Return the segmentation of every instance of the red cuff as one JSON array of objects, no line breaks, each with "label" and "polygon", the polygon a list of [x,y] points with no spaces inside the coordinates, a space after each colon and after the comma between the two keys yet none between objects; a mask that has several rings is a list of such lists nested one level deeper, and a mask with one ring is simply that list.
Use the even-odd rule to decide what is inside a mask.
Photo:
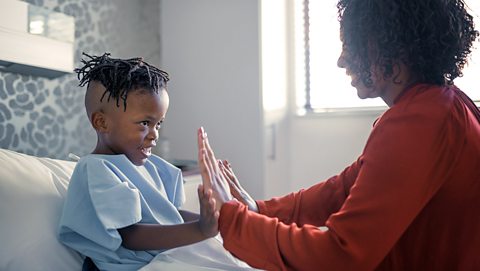
[{"label": "red cuff", "polygon": [[232,201],[225,202],[221,208],[220,210],[219,223],[219,229],[220,233],[225,232],[228,228],[228,227],[236,213],[241,212],[243,208],[247,208],[246,206],[238,201],[234,200],[230,200]]}]

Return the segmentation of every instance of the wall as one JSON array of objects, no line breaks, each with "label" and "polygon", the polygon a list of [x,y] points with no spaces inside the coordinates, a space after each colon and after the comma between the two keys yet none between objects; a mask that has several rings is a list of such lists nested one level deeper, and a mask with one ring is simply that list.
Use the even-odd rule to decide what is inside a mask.
[{"label": "wall", "polygon": [[294,73],[293,55],[288,53],[293,49],[293,34],[290,30],[292,26],[291,11],[294,1],[282,0],[262,0],[260,16],[261,20],[261,72],[263,111],[264,144],[265,152],[264,163],[265,175],[264,182],[265,198],[269,198],[290,192],[289,188],[291,180],[290,172],[291,162],[291,149],[289,102],[290,91],[295,83],[290,75]]},{"label": "wall", "polygon": [[171,73],[169,88],[171,103],[161,136],[170,142],[171,157],[196,160],[196,127],[205,126],[218,157],[230,160],[242,184],[257,199],[278,196],[305,187],[339,172],[353,161],[360,153],[375,119],[380,113],[308,116],[298,117],[294,115],[293,102],[294,71],[293,60],[287,52],[294,50],[288,40],[290,33],[284,31],[294,26],[289,25],[288,10],[293,3],[288,0],[161,0],[162,67]]},{"label": "wall", "polygon": [[[172,104],[160,135],[169,139],[172,157],[196,160],[196,128],[202,125],[206,127],[214,147],[220,157],[229,159],[245,187],[257,198],[279,195],[308,186],[339,172],[360,154],[373,122],[379,113],[363,115],[324,115],[320,117],[296,117],[283,109],[265,110],[263,103],[267,93],[283,95],[276,82],[263,82],[264,68],[273,69],[276,63],[284,60],[265,53],[270,47],[269,43],[261,40],[261,32],[270,31],[260,27],[261,9],[257,0],[164,0],[160,3],[156,0],[140,0],[135,2],[126,0],[36,1],[32,3],[75,16],[77,28],[75,50],[77,67],[82,50],[96,55],[109,50],[116,57],[144,56],[151,64],[162,66],[172,74],[169,89]],[[84,114],[83,103],[84,89],[79,88],[74,74],[51,80],[0,72],[0,147],[43,156],[63,158],[70,152],[85,154],[93,148],[95,137]],[[285,80],[282,70],[277,77],[288,86],[289,100],[292,100],[292,82]],[[278,43],[285,38],[284,34],[277,34]],[[283,26],[282,19],[270,26]],[[287,65],[289,74],[293,74],[292,65]],[[263,2],[275,6],[276,0]],[[275,159],[270,158],[274,149]],[[284,9],[276,9],[279,14]],[[272,131],[275,138],[272,143]]]},{"label": "wall", "polygon": [[[96,137],[86,117],[83,104],[85,89],[77,87],[78,81],[75,74],[66,75],[53,80],[10,73],[0,72],[0,147],[25,153],[56,158],[66,158],[69,152],[81,155],[88,153],[93,149]],[[85,52],[94,55],[110,52],[113,57],[126,57],[143,56],[146,61],[154,65],[158,65],[160,61],[159,6],[159,0],[142,0],[136,1],[118,0],[30,0],[26,2],[70,15],[75,17],[76,30],[75,37],[75,50],[74,55],[76,66],[80,65],[81,52]]]},{"label": "wall", "polygon": [[290,151],[291,157],[290,161],[291,179],[289,185],[286,189],[293,191],[308,187],[316,183],[339,173],[346,167],[356,160],[362,151],[374,122],[381,112],[377,111],[367,113],[363,112],[353,112],[346,114],[331,114],[314,116],[296,117],[292,117],[290,134],[291,140]]},{"label": "wall", "polygon": [[262,100],[260,84],[259,1],[255,0],[163,0],[161,3],[162,67],[171,73],[171,80],[169,84],[170,106],[161,136],[169,139],[173,158],[197,159],[196,142],[196,129],[201,126],[205,127],[215,151],[220,158],[229,159],[246,188],[257,198],[264,196],[264,164]]}]

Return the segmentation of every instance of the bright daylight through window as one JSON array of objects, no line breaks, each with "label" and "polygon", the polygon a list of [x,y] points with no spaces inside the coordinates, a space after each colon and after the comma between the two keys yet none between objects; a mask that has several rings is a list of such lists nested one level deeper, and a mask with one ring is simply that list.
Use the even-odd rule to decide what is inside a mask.
[{"label": "bright daylight through window", "polygon": [[[296,100],[297,108],[320,112],[368,109],[373,107],[386,106],[380,98],[362,100],[357,97],[356,91],[350,84],[352,80],[345,74],[345,70],[337,67],[336,63],[341,50],[341,43],[339,39],[339,24],[337,20],[337,14],[336,1],[314,0],[296,1],[295,14],[296,71]],[[455,83],[476,102],[480,101],[480,47],[480,42],[476,41],[469,63],[462,71],[465,76],[455,79]],[[474,18],[476,28],[480,30],[480,0],[465,0]],[[308,40],[308,47],[305,46],[305,40]]]}]

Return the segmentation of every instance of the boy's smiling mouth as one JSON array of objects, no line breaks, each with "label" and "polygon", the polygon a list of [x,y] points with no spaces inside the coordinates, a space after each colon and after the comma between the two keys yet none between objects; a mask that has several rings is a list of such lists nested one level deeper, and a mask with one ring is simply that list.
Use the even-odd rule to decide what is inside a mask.
[{"label": "boy's smiling mouth", "polygon": [[140,149],[143,154],[148,157],[151,156],[151,151],[152,147],[141,147]]}]

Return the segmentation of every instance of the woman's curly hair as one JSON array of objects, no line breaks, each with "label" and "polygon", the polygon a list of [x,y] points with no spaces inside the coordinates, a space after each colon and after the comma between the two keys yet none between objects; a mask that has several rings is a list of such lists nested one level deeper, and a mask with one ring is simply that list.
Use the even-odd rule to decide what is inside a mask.
[{"label": "woman's curly hair", "polygon": [[385,79],[393,75],[393,66],[401,60],[421,82],[440,85],[453,84],[453,80],[462,75],[462,70],[466,63],[473,45],[479,34],[474,25],[473,16],[468,13],[466,4],[461,0],[339,0],[337,7],[345,60],[351,72],[359,75],[366,87],[372,86],[371,71],[372,64],[380,68]]},{"label": "woman's curly hair", "polygon": [[109,53],[105,53],[100,56],[93,56],[83,53],[89,60],[82,59],[83,67],[74,70],[77,74],[80,81],[79,86],[83,86],[93,81],[100,81],[106,89],[101,98],[102,101],[108,92],[107,102],[112,98],[115,99],[117,107],[119,106],[119,101],[123,99],[124,110],[126,110],[126,102],[129,91],[141,89],[157,92],[166,87],[169,77],[168,73],[157,68],[143,61],[143,58],[119,59],[111,58]]}]

